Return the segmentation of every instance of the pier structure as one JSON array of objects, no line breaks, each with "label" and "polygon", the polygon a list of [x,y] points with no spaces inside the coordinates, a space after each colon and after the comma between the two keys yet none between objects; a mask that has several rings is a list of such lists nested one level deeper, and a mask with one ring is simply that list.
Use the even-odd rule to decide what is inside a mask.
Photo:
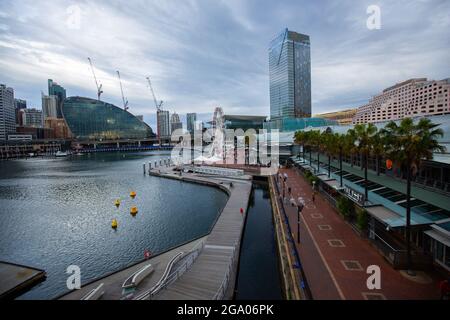
[{"label": "pier structure", "polygon": [[0,262],[0,299],[13,299],[23,293],[30,289],[34,286],[46,279],[46,274],[44,270],[22,265],[1,261]]},{"label": "pier structure", "polygon": [[[252,188],[252,177],[244,174],[238,176],[234,170],[232,175],[226,176],[227,169],[221,170],[220,174],[182,171],[173,166],[156,163],[148,166],[148,175],[177,180],[189,183],[196,183],[218,188],[228,194],[228,201],[207,235],[121,270],[108,275],[84,285],[78,290],[74,290],[58,298],[66,300],[79,300],[100,286],[104,292],[100,299],[111,300],[127,299],[142,300],[209,300],[232,299],[234,294],[240,249],[248,204]],[[122,285],[125,280],[143,268],[150,263],[153,267],[154,271],[147,277],[133,290],[128,293],[123,290]]]}]

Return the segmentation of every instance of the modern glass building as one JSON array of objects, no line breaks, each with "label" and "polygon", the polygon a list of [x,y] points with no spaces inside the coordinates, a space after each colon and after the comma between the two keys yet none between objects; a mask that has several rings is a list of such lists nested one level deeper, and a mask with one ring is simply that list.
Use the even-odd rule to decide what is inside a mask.
[{"label": "modern glass building", "polygon": [[167,138],[171,136],[170,125],[170,115],[169,111],[165,110],[158,110],[157,113],[157,134],[159,138]]},{"label": "modern glass building", "polygon": [[136,139],[143,139],[150,138],[155,136],[150,126],[141,121],[129,112],[111,104],[102,101],[81,97],[69,97],[63,102],[62,114],[74,138],[80,140],[113,140]]},{"label": "modern glass building", "polygon": [[335,120],[320,118],[284,118],[281,119],[270,121],[264,123],[264,129],[270,131],[274,129],[277,129],[282,132],[294,132],[298,130],[302,130],[310,128],[317,128],[327,126],[333,126],[338,125],[338,122]]},{"label": "modern glass building", "polygon": [[187,129],[189,133],[193,134],[196,128],[197,113],[187,113]]},{"label": "modern glass building", "polygon": [[269,49],[269,67],[270,89],[270,116],[271,120],[275,120],[283,118],[302,118],[311,116],[311,75],[310,38],[306,35],[291,31],[286,28],[284,31],[271,41]]},{"label": "modern glass building", "polygon": [[66,90],[51,79],[48,79],[48,95],[51,96],[55,96],[56,98],[57,104],[56,109],[58,118],[62,118],[62,113],[61,109],[65,99],[66,99]]}]

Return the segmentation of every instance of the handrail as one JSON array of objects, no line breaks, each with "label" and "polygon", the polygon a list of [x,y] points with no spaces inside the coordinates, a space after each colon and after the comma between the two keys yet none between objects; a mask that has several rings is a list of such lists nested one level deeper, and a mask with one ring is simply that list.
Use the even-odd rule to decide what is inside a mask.
[{"label": "handrail", "polygon": [[235,243],[228,267],[224,279],[221,284],[219,288],[213,297],[212,300],[221,300],[225,294],[228,283],[230,279],[230,275],[232,271],[232,268],[236,259],[236,255],[240,251],[235,249],[238,247],[238,239]]},{"label": "handrail", "polygon": [[147,296],[151,294],[154,290],[160,286],[162,282],[164,282],[169,275],[171,269],[173,265],[177,261],[183,256],[184,252],[179,252],[170,260],[162,276],[158,282],[150,289],[144,292],[136,297],[135,300],[143,300],[147,298]]},{"label": "handrail", "polygon": [[133,273],[123,282],[122,287],[123,288],[127,288],[132,287],[134,286],[135,278],[137,275],[146,270],[153,265],[149,264],[148,264],[143,267],[137,270]]},{"label": "handrail", "polygon": [[[152,288],[141,294],[136,297],[135,300],[148,300],[150,299],[177,279],[191,266],[202,250],[204,246],[204,241],[200,241],[190,252],[186,253],[181,252],[175,256],[171,260],[166,268],[164,273],[160,280]],[[174,264],[180,260],[185,257],[189,257],[186,261],[173,272],[171,272]]]}]

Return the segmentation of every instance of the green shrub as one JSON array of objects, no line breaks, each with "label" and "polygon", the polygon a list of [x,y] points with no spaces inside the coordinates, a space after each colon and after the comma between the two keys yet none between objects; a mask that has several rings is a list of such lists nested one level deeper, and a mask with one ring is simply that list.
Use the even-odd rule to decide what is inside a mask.
[{"label": "green shrub", "polygon": [[362,231],[366,230],[368,226],[369,219],[367,211],[365,209],[358,207],[356,207],[357,225],[358,229]]},{"label": "green shrub", "polygon": [[341,196],[340,196],[337,201],[337,207],[339,212],[343,217],[347,219],[351,217],[352,212],[353,208],[353,204],[351,200],[350,201],[347,197]]}]

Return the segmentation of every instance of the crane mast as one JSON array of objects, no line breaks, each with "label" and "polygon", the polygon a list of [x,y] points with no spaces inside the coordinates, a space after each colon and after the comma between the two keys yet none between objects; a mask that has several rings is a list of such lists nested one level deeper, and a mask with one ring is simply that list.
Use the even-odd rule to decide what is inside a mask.
[{"label": "crane mast", "polygon": [[119,80],[121,92],[122,99],[123,103],[123,107],[126,112],[129,109],[128,104],[128,100],[124,97],[123,88],[121,81],[120,73],[118,70],[117,73]]},{"label": "crane mast", "polygon": [[152,86],[151,82],[150,77],[146,77],[147,80],[152,94],[155,106],[158,112],[159,110],[160,112],[161,106],[163,103],[163,101],[161,101],[158,103]]},{"label": "crane mast", "polygon": [[103,93],[102,88],[102,84],[99,84],[96,77],[92,61],[90,57],[87,58],[90,64],[91,70],[92,71],[96,86],[97,90],[97,95],[99,101],[102,93]]}]

